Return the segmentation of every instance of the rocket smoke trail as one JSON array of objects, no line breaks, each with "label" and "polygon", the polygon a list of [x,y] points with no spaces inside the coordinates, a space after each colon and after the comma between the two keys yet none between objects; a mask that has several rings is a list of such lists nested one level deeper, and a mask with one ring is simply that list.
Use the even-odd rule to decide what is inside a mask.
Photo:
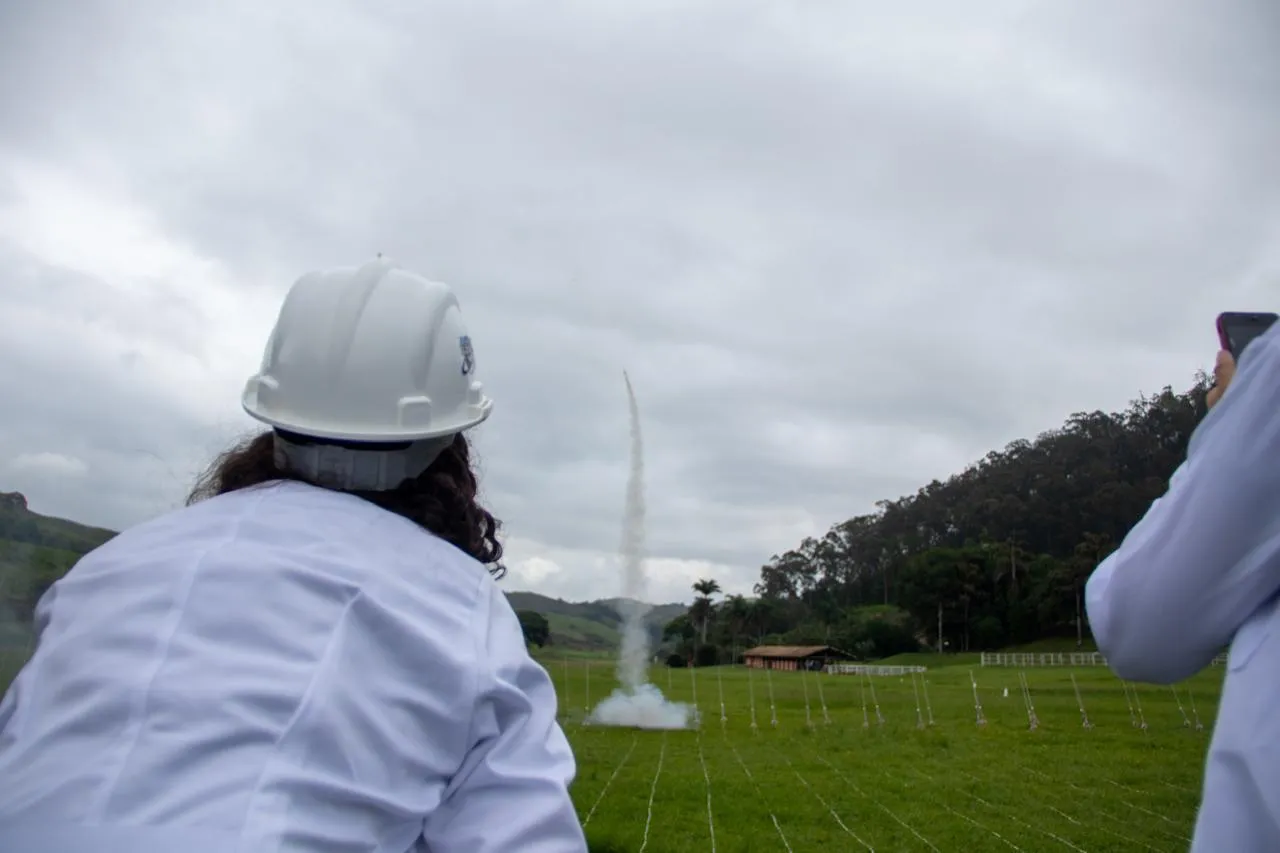
[{"label": "rocket smoke trail", "polygon": [[637,402],[628,375],[624,372],[630,415],[630,469],[626,492],[621,548],[623,567],[623,612],[624,621],[618,677],[624,686],[634,692],[645,681],[649,654],[648,634],[643,620],[650,606],[641,603],[646,595],[644,566],[645,532],[644,468],[643,442]]},{"label": "rocket smoke trail", "polygon": [[627,485],[621,546],[623,569],[623,601],[620,606],[624,622],[618,670],[621,686],[591,713],[590,722],[607,725],[660,729],[688,728],[693,709],[686,705],[668,702],[657,687],[647,682],[647,670],[650,653],[648,631],[643,619],[651,607],[642,603],[646,593],[645,546],[644,453],[638,406],[629,377],[624,373],[630,411],[630,471]]}]

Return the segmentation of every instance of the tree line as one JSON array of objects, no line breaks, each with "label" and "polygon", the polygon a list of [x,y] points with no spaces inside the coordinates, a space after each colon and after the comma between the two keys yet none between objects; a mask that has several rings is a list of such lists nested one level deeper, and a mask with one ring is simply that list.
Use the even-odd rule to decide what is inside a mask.
[{"label": "tree line", "polygon": [[953,476],[924,485],[915,494],[878,502],[874,511],[837,523],[822,538],[809,538],[763,565],[752,597],[730,596],[714,602],[719,584],[700,580],[693,609],[668,624],[663,637],[672,660],[706,664],[735,660],[749,646],[762,643],[832,645],[864,660],[927,647],[940,651],[973,651],[999,648],[1054,637],[1070,637],[1083,646],[1091,640],[1082,598],[1084,584],[1094,567],[1114,549],[1165,487],[1184,456],[1190,435],[1204,414],[1208,379],[1202,372],[1188,391],[1142,395],[1121,412],[1082,412],[1071,415],[1061,427],[992,452]]}]

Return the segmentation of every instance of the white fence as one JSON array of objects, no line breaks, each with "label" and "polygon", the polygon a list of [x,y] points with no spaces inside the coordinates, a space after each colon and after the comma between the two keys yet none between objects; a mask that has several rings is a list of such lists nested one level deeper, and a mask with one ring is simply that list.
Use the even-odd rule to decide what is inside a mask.
[{"label": "white fence", "polygon": [[[981,666],[1014,666],[1018,667],[1059,666],[1081,667],[1086,666],[1107,666],[1106,658],[1100,652],[1084,653],[996,653],[982,652],[981,657]],[[1224,653],[1214,657],[1211,664],[1216,666],[1225,665],[1228,656]]]},{"label": "white fence", "polygon": [[1046,666],[1106,666],[1106,661],[1103,655],[1097,652],[1057,653],[996,653],[982,652],[981,657],[981,666],[1010,666],[1023,667]]},{"label": "white fence", "polygon": [[829,664],[826,669],[827,673],[833,675],[852,675],[901,676],[916,673],[926,673],[926,666],[912,666],[843,664]]}]

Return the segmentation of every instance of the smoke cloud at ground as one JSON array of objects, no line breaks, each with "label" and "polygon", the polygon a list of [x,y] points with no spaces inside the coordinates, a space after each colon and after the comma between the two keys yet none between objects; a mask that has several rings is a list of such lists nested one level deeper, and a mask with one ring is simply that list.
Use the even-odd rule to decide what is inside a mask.
[{"label": "smoke cloud at ground", "polygon": [[590,721],[596,724],[614,726],[625,726],[649,729],[687,729],[694,721],[693,709],[686,704],[669,702],[655,685],[646,683],[632,689],[620,688],[598,705],[592,713]]}]

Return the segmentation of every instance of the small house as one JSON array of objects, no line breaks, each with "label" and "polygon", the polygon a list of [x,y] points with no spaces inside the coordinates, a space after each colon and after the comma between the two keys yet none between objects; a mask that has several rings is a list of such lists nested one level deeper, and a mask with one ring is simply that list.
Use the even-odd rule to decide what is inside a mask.
[{"label": "small house", "polygon": [[744,653],[744,662],[749,668],[765,669],[822,671],[829,663],[847,659],[849,656],[830,646],[783,646],[765,645],[752,648]]}]

